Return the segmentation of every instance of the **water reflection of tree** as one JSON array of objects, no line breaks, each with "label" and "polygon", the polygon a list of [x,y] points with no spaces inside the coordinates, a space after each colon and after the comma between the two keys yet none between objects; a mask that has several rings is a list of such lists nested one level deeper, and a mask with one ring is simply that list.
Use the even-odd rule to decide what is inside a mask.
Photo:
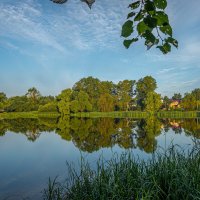
[{"label": "water reflection of tree", "polygon": [[138,147],[148,153],[154,152],[157,147],[157,142],[156,137],[161,134],[161,130],[165,130],[167,133],[171,127],[175,133],[181,133],[181,130],[184,129],[187,135],[193,136],[200,139],[200,125],[197,119],[178,120],[170,119],[166,119],[161,121],[153,116],[146,119],[137,120],[131,119],[124,119],[102,118],[91,119],[85,118],[71,118],[68,116],[64,116],[59,119],[50,119],[46,118],[36,119],[19,119],[1,120],[0,127],[0,135],[4,135],[8,130],[17,133],[21,133],[25,135],[29,140],[34,141],[39,137],[41,132],[46,132],[55,131],[63,139],[68,141],[72,141],[80,150],[90,152],[96,151],[102,148],[108,148],[117,145],[122,148],[128,149],[129,148],[134,148]]},{"label": "water reflection of tree", "polygon": [[184,120],[182,123],[182,127],[183,127],[186,134],[186,135],[193,136],[198,139],[200,139],[200,126],[199,119],[186,119],[188,120]]},{"label": "water reflection of tree", "polygon": [[146,119],[143,119],[138,122],[138,127],[136,131],[137,131],[137,145],[140,149],[146,151],[144,152],[150,153],[156,150],[157,146],[157,139],[156,141],[155,137],[161,134],[162,126],[162,125],[161,121],[157,118],[153,116],[150,117]]},{"label": "water reflection of tree", "polygon": [[24,134],[27,138],[27,139],[31,141],[35,141],[40,135],[40,133],[44,131],[48,131],[49,132],[54,130],[55,128],[56,127],[51,125],[57,123],[53,123],[51,119],[50,123],[49,121],[45,119],[41,120],[37,119],[27,119],[21,118],[19,119],[9,119],[1,120],[0,127],[0,132],[5,133],[5,131],[11,131],[11,132]]}]

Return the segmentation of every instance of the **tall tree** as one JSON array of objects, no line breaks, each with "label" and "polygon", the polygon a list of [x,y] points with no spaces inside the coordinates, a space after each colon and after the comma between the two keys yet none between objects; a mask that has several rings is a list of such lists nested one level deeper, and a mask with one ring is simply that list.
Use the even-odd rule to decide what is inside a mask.
[{"label": "tall tree", "polygon": [[136,81],[132,80],[122,80],[124,81],[120,81],[117,85],[117,95],[119,103],[119,108],[120,106],[121,110],[127,110],[129,109],[129,105],[132,99],[134,94],[134,90],[133,89]]},{"label": "tall tree", "polygon": [[167,110],[168,110],[170,102],[170,99],[166,96],[164,96],[163,101],[163,107]]},{"label": "tall tree", "polygon": [[59,112],[63,115],[69,115],[70,113],[70,105],[72,90],[70,89],[66,89],[62,91],[60,95],[59,94],[57,98],[58,102],[58,106]]},{"label": "tall tree", "polygon": [[179,93],[175,93],[172,97],[173,100],[181,100],[182,99],[182,95]]},{"label": "tall tree", "polygon": [[101,94],[101,95],[98,101],[98,105],[99,111],[103,112],[107,112],[115,110],[114,109],[114,99],[110,94],[106,93],[105,94]]},{"label": "tall tree", "polygon": [[96,78],[94,78],[90,76],[86,78],[83,78],[79,81],[75,83],[72,89],[77,92],[83,91],[89,95],[89,98],[92,105],[94,111],[97,111],[98,108],[97,103],[98,99],[100,95],[100,90],[99,92],[100,84],[100,80]]},{"label": "tall tree", "polygon": [[183,109],[188,110],[195,110],[196,106],[196,101],[195,96],[190,93],[186,93],[183,99],[182,98],[181,106]]},{"label": "tall tree", "polygon": [[136,90],[137,96],[136,96],[138,105],[143,111],[145,107],[144,102],[144,101],[146,97],[149,92],[154,92],[157,87],[157,84],[155,79],[151,76],[146,76],[143,78],[139,79],[137,83],[136,84]]},{"label": "tall tree", "polygon": [[0,93],[0,111],[2,108],[3,110],[6,103],[7,98],[5,93],[1,92]]},{"label": "tall tree", "polygon": [[27,90],[29,91],[26,93],[27,98],[34,102],[35,103],[41,96],[40,92],[34,87],[31,88]]},{"label": "tall tree", "polygon": [[91,111],[92,111],[92,105],[89,100],[89,96],[86,92],[82,91],[81,90],[78,94],[77,100],[79,104],[79,108],[80,112]]},{"label": "tall tree", "polygon": [[157,92],[149,92],[146,97],[144,101],[145,109],[146,111],[151,112],[155,112],[159,110],[162,104],[161,97],[161,95],[156,93]]},{"label": "tall tree", "polygon": [[194,89],[191,93],[195,98],[196,102],[196,109],[199,110],[200,108],[200,88],[198,88]]}]

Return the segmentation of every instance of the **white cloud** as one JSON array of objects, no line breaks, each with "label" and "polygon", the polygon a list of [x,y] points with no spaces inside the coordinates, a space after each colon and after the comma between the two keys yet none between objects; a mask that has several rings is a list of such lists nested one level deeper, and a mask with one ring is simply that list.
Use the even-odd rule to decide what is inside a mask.
[{"label": "white cloud", "polygon": [[[117,0],[112,1],[107,0],[96,2],[91,11],[86,5],[81,3],[78,1],[72,1],[61,7],[57,7],[57,5],[53,5],[53,8],[49,7],[45,7],[38,1],[29,0],[29,1],[22,0],[24,1],[17,1],[11,4],[6,2],[0,3],[0,19],[1,17],[0,26],[0,35],[9,38],[25,41],[31,41],[32,43],[41,44],[48,47],[48,46],[63,52],[72,47],[79,49],[103,48],[108,47],[112,48],[121,45],[120,33],[122,24],[126,16],[126,9],[128,4],[128,0],[121,2]],[[48,2],[51,6],[52,2]]]}]

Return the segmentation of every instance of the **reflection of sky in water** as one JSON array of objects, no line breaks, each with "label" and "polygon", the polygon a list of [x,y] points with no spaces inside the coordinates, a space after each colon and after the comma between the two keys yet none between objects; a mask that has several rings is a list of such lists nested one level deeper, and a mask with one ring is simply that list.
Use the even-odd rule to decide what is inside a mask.
[{"label": "reflection of sky in water", "polygon": [[[53,132],[43,132],[34,142],[28,141],[26,135],[18,134],[11,132],[7,132],[4,136],[0,137],[0,158],[1,162],[0,167],[0,199],[10,196],[13,197],[7,199],[20,199],[23,197],[31,197],[31,199],[39,199],[41,196],[41,191],[46,187],[49,176],[53,177],[59,175],[60,179],[66,177],[67,172],[66,161],[70,163],[73,162],[76,168],[80,162],[80,157],[81,155],[94,166],[99,156],[103,156],[107,160],[111,158],[114,153],[121,153],[126,151],[116,144],[111,148],[102,148],[99,150],[92,153],[82,152],[76,147],[72,141],[68,141],[61,139],[61,137]],[[156,137],[157,145],[165,149],[173,142],[173,144],[177,144],[183,147],[187,147],[188,144],[193,144],[192,137],[186,136],[184,132],[177,134],[175,134],[171,127],[166,134],[163,130],[162,134]],[[135,155],[145,159],[150,158],[152,154],[148,154],[138,148],[131,150]]]}]

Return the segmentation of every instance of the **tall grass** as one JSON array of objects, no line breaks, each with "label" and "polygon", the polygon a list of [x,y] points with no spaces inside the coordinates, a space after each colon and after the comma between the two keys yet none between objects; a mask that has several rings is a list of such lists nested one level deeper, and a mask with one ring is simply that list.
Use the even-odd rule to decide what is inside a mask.
[{"label": "tall grass", "polygon": [[59,185],[50,188],[50,192],[55,191],[55,194],[59,189],[59,195],[49,199],[49,189],[46,188],[44,198],[46,200],[60,199],[67,200],[108,200],[106,199],[121,200],[123,199],[132,200],[196,200],[200,199],[200,152],[199,147],[188,152],[179,151],[172,147],[167,152],[155,154],[152,158],[147,161],[137,159],[129,154],[124,154],[120,156],[116,156],[106,163],[101,160],[97,163],[97,169],[95,170],[91,169],[90,165],[83,162],[80,173],[78,173],[71,168],[71,169],[68,181],[64,185],[63,184],[61,190]]}]

